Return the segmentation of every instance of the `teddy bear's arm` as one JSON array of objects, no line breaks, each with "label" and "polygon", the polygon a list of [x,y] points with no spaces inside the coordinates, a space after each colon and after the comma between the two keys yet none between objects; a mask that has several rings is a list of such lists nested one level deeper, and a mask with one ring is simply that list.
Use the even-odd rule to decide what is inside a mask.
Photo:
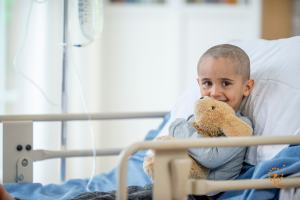
[{"label": "teddy bear's arm", "polygon": [[204,137],[210,137],[209,134],[200,129],[198,125],[194,120],[192,123],[191,121],[191,125],[192,125],[197,129],[198,133],[199,134],[203,136]]}]

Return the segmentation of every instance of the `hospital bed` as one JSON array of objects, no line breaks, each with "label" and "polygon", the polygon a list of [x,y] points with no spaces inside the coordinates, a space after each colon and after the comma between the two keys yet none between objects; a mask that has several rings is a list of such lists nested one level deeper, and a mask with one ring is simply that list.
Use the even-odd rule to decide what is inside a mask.
[{"label": "hospital bed", "polygon": [[[203,195],[215,191],[229,191],[222,194],[218,199],[273,199],[284,198],[285,186],[293,189],[293,193],[299,195],[300,179],[298,174],[300,170],[300,145],[300,122],[300,55],[299,51],[300,37],[272,41],[261,40],[245,41],[229,41],[225,42],[241,47],[249,55],[251,62],[251,76],[255,81],[255,85],[249,97],[245,98],[240,107],[242,112],[250,117],[254,125],[254,131],[255,137],[247,138],[213,138],[197,140],[164,141],[156,142],[145,141],[137,143],[125,149],[97,150],[97,155],[111,155],[120,153],[120,165],[107,174],[97,174],[90,190],[105,191],[117,189],[117,199],[126,199],[127,192],[126,185],[138,185],[143,186],[151,181],[143,172],[142,166],[143,158],[147,155],[145,149],[156,149],[155,180],[153,195],[154,199],[186,199],[187,194]],[[24,181],[32,181],[32,174],[24,169],[36,160],[47,158],[77,156],[91,156],[93,151],[71,151],[53,152],[41,150],[33,151],[23,150],[24,154],[4,159],[12,161],[9,169],[3,168],[3,175],[10,174],[10,180],[21,182],[4,184],[7,191],[14,196],[26,199],[67,199],[85,191],[87,180],[71,180],[61,185],[52,184],[45,186]],[[253,164],[244,166],[237,180],[230,181],[188,180],[187,176],[189,165],[187,158],[187,149],[193,147],[215,147],[217,146],[249,146],[245,160]],[[196,82],[193,82],[177,102],[170,113],[140,113],[103,115],[99,114],[91,115],[91,119],[111,119],[164,117],[164,121],[156,131],[151,131],[145,139],[150,139],[167,133],[169,124],[179,117],[187,118],[193,111],[193,103],[200,97]],[[82,120],[87,118],[83,115],[63,116],[45,115],[41,116],[24,116],[24,122],[20,116],[1,116],[0,120],[3,121],[4,132],[9,131],[8,138],[3,138],[4,144],[11,140],[9,136],[21,131],[29,135],[32,134],[32,121],[38,119],[51,120]],[[284,176],[276,186],[268,177],[268,172],[280,167]],[[32,144],[32,136],[22,145],[26,149],[27,144]],[[6,152],[5,146],[2,153],[9,156],[13,152]],[[13,145],[15,152],[18,144]],[[20,172],[23,177],[19,180]],[[278,186],[282,188],[279,193]]]}]

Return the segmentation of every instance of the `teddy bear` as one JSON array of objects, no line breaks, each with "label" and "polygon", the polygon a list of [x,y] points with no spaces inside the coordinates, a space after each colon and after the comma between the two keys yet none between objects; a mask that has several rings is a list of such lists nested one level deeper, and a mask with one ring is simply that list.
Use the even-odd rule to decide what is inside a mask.
[{"label": "teddy bear", "polygon": [[[191,122],[191,123],[202,137],[218,137],[222,135],[229,137],[247,136],[251,136],[253,131],[252,127],[242,120],[235,115],[235,111],[227,103],[220,101],[214,100],[206,96],[207,97],[202,97],[196,101],[194,107],[194,111],[195,121]],[[196,161],[189,155],[192,162],[189,178],[194,179],[206,179],[211,169],[206,168]],[[148,156],[144,158],[143,168],[146,174],[154,181],[154,164],[155,156]],[[163,140],[176,139],[168,135],[156,138],[156,141]]]}]

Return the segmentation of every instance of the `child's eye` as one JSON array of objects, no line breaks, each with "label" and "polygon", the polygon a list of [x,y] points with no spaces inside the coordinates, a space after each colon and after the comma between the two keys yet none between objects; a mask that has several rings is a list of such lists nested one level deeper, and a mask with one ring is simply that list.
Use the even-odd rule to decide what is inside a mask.
[{"label": "child's eye", "polygon": [[230,83],[228,82],[224,82],[223,85],[226,86],[230,85]]},{"label": "child's eye", "polygon": [[210,82],[205,82],[204,84],[207,86],[212,85],[212,83]]}]

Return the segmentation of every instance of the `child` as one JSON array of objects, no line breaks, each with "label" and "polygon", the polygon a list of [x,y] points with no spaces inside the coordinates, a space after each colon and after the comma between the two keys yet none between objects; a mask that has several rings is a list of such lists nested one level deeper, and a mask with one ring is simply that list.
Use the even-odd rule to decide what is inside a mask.
[{"label": "child", "polygon": [[[252,124],[248,117],[242,114],[239,109],[243,97],[249,95],[253,87],[254,83],[254,79],[249,79],[250,75],[250,61],[246,53],[238,47],[227,44],[215,46],[205,52],[199,60],[197,69],[198,75],[197,79],[200,89],[201,96],[208,96],[212,99],[225,102],[233,108],[237,116],[252,127]],[[195,148],[189,149],[189,153],[195,160],[211,170],[207,178],[209,180],[227,180],[236,179],[240,172],[246,151],[246,147],[215,147],[213,148]],[[197,131],[190,123],[196,119],[193,114],[186,120],[181,118],[174,121],[169,128],[169,135],[179,139],[184,138],[202,138],[203,136],[199,135]],[[214,199],[219,192],[215,192],[207,195],[210,199]],[[202,197],[200,198],[204,199],[207,197]]]},{"label": "child", "polygon": [[[238,110],[243,97],[249,95],[253,87],[254,83],[254,79],[249,79],[250,75],[250,61],[246,53],[238,47],[227,44],[223,44],[211,48],[203,54],[199,61],[197,69],[199,78],[197,79],[200,89],[201,96],[208,96],[213,99],[225,102],[235,110],[236,116],[245,121],[248,125],[253,126],[248,117],[244,115]],[[190,155],[197,161],[211,170],[207,178],[208,180],[225,180],[236,179],[240,172],[246,151],[246,147],[216,147],[212,148],[194,148],[189,150]],[[169,126],[169,134],[176,138],[201,138],[202,136],[198,134],[196,129],[189,123],[195,120],[194,114],[187,119],[177,119]],[[80,199],[107,199],[115,197],[115,191],[106,193],[96,192],[92,192],[82,193],[73,199]],[[139,199],[151,199],[152,189],[152,185],[146,185],[143,190],[137,189],[137,186],[130,186],[128,190],[136,190],[131,195]],[[2,185],[0,185],[0,200],[5,199],[14,199],[7,193]],[[197,199],[214,199],[219,192],[211,193],[206,196],[193,196]],[[194,199],[193,197],[189,196],[189,199]]]}]

